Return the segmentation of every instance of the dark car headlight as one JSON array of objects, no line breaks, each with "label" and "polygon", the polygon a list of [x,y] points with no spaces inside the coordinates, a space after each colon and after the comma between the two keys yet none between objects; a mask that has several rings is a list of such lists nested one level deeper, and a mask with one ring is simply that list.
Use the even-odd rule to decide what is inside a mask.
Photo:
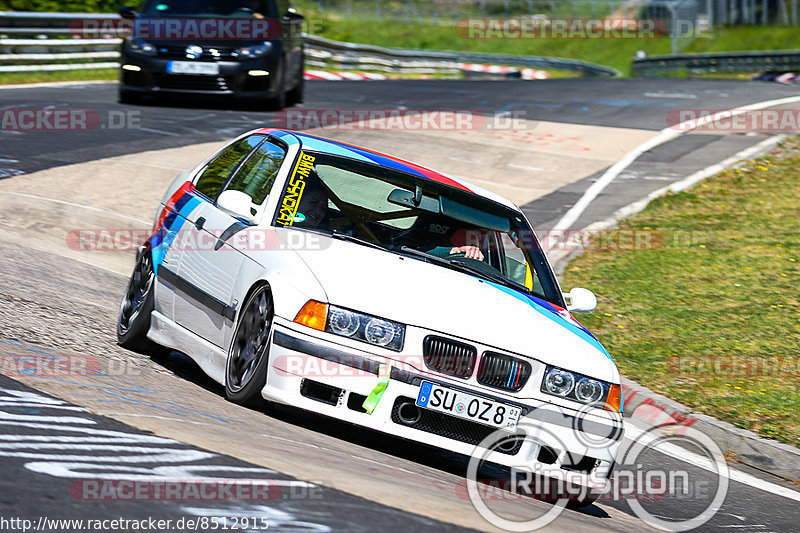
[{"label": "dark car headlight", "polygon": [[328,318],[325,331],[341,336],[353,338],[381,347],[397,351],[402,350],[405,330],[405,326],[396,322],[330,305],[328,312]]},{"label": "dark car headlight", "polygon": [[322,331],[345,337],[351,338],[377,346],[396,351],[401,351],[403,347],[405,329],[405,325],[377,317],[312,300],[309,300],[298,313],[295,318],[294,322]]},{"label": "dark car headlight", "polygon": [[158,50],[156,46],[148,42],[137,39],[128,39],[126,42],[126,50],[130,52],[148,56],[154,56],[158,54]]},{"label": "dark car headlight", "polygon": [[591,405],[614,411],[618,410],[621,399],[619,391],[619,385],[615,385],[552,366],[548,366],[545,372],[540,391],[546,394],[571,400],[587,405]]},{"label": "dark car headlight", "polygon": [[267,41],[259,44],[237,48],[233,53],[234,56],[244,59],[251,59],[263,57],[269,53],[272,49],[272,43]]}]

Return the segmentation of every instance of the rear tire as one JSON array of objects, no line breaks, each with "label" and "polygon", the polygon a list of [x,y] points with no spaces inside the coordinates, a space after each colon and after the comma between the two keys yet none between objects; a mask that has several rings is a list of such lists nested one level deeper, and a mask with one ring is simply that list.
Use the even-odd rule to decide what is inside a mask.
[{"label": "rear tire", "polygon": [[123,298],[117,324],[117,334],[118,344],[124,348],[141,352],[148,352],[157,351],[161,348],[146,337],[151,325],[151,315],[154,308],[155,296],[155,276],[150,248],[142,247],[137,254],[136,265]]},{"label": "rear tire", "polygon": [[274,310],[271,293],[267,285],[258,288],[250,295],[242,309],[229,351],[226,364],[225,385],[227,399],[235,403],[245,405],[256,405],[262,403],[261,391],[266,383],[270,338]]}]

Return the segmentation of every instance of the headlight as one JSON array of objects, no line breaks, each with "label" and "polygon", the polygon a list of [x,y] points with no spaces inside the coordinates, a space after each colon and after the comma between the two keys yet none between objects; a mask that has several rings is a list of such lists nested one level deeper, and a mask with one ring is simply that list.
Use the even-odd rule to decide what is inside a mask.
[{"label": "headlight", "polygon": [[[541,391],[547,394],[564,398],[588,405],[595,405],[611,411],[618,411],[621,403],[620,385],[614,385],[555,367],[548,366],[541,387]],[[609,392],[612,388],[614,393],[609,398]]]},{"label": "headlight", "polygon": [[402,351],[405,326],[401,324],[372,316],[341,308],[331,305],[329,309],[325,331],[338,335],[351,338],[396,351]]},{"label": "headlight", "polygon": [[156,46],[150,43],[141,40],[135,39],[128,39],[126,42],[126,46],[128,51],[144,55],[150,56],[154,56],[158,54],[158,50]]},{"label": "headlight", "polygon": [[575,388],[575,395],[578,400],[584,403],[590,404],[597,403],[603,396],[605,391],[601,382],[587,378],[581,378],[578,382]]},{"label": "headlight", "polygon": [[236,57],[240,57],[246,59],[258,58],[266,55],[272,50],[272,43],[268,42],[263,42],[263,43],[251,46],[241,47],[235,50],[233,54]]},{"label": "headlight", "polygon": [[338,335],[347,336],[351,336],[358,331],[360,324],[358,314],[344,309],[332,308],[329,314],[328,322],[329,330]]},{"label": "headlight", "polygon": [[575,378],[572,373],[555,368],[553,368],[547,372],[544,381],[545,392],[561,397],[565,397],[572,392],[575,384]]}]

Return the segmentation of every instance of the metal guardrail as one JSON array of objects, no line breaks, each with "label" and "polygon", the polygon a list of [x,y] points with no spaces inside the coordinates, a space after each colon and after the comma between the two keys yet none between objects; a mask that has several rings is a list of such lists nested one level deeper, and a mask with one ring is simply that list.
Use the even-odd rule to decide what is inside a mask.
[{"label": "metal guardrail", "polygon": [[[76,20],[96,20],[99,24],[120,21],[119,15],[109,14],[0,12],[0,72],[29,71],[38,70],[66,70],[70,68],[107,68],[108,62],[93,65],[93,61],[118,58],[119,39],[82,39],[89,31],[79,24],[69,25]],[[305,34],[307,62],[309,66],[324,68],[378,70],[388,72],[438,72],[453,73],[462,71],[462,64],[469,63],[538,69],[560,70],[580,73],[585,76],[620,76],[619,72],[614,69],[577,60],[543,57],[477,53],[390,49],[369,45],[340,42]],[[41,65],[41,61],[55,61],[59,63]],[[28,37],[22,39],[6,37]],[[45,37],[35,39],[30,36]]]},{"label": "metal guardrail", "polygon": [[577,60],[546,57],[480,53],[390,49],[375,46],[334,41],[320,37],[307,35],[306,40],[308,55],[319,61],[328,61],[346,68],[356,66],[360,68],[373,68],[399,70],[430,67],[460,70],[463,63],[472,63],[542,69],[554,69],[581,73],[586,76],[601,76],[612,77],[621,75],[616,69]]},{"label": "metal guardrail", "polygon": [[691,74],[722,72],[736,72],[797,71],[800,67],[800,50],[782,50],[784,51],[739,52],[699,54],[683,54],[656,56],[632,60],[632,73],[636,76],[655,76],[684,69]]}]

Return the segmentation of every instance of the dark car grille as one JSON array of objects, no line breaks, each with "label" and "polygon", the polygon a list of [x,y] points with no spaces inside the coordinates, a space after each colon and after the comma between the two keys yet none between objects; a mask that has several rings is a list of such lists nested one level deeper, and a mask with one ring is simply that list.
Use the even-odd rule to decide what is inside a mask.
[{"label": "dark car grille", "polygon": [[[419,419],[413,423],[403,422],[399,414],[401,405],[409,402],[413,404],[415,400],[411,398],[401,396],[396,399],[392,410],[391,419],[394,423],[462,442],[473,445],[478,445],[497,429],[477,423],[421,408]],[[518,453],[524,441],[524,436],[520,434],[518,438],[503,440],[503,446],[495,449],[495,451],[509,455],[514,455]]]},{"label": "dark car grille", "polygon": [[526,361],[506,355],[492,352],[484,352],[478,371],[477,380],[480,384],[499,389],[515,392],[521,390],[527,381],[531,374],[532,370],[531,364]]},{"label": "dark car grille", "polygon": [[232,84],[232,77],[191,75],[181,75],[157,73],[153,75],[154,77],[154,82],[157,87],[170,90],[195,91],[229,91]]},{"label": "dark car grille", "polygon": [[[159,56],[166,59],[183,60],[208,61],[226,61],[238,59],[233,54],[234,49],[221,47],[216,48],[212,47],[203,47],[203,53],[201,57],[197,58],[187,58],[186,49],[188,44],[186,45],[159,47]],[[216,53],[211,51],[216,49]]]},{"label": "dark car grille", "polygon": [[423,344],[423,352],[425,364],[431,369],[444,374],[462,378],[467,378],[471,376],[474,369],[477,357],[477,351],[474,346],[449,339],[433,336],[427,336]]}]

